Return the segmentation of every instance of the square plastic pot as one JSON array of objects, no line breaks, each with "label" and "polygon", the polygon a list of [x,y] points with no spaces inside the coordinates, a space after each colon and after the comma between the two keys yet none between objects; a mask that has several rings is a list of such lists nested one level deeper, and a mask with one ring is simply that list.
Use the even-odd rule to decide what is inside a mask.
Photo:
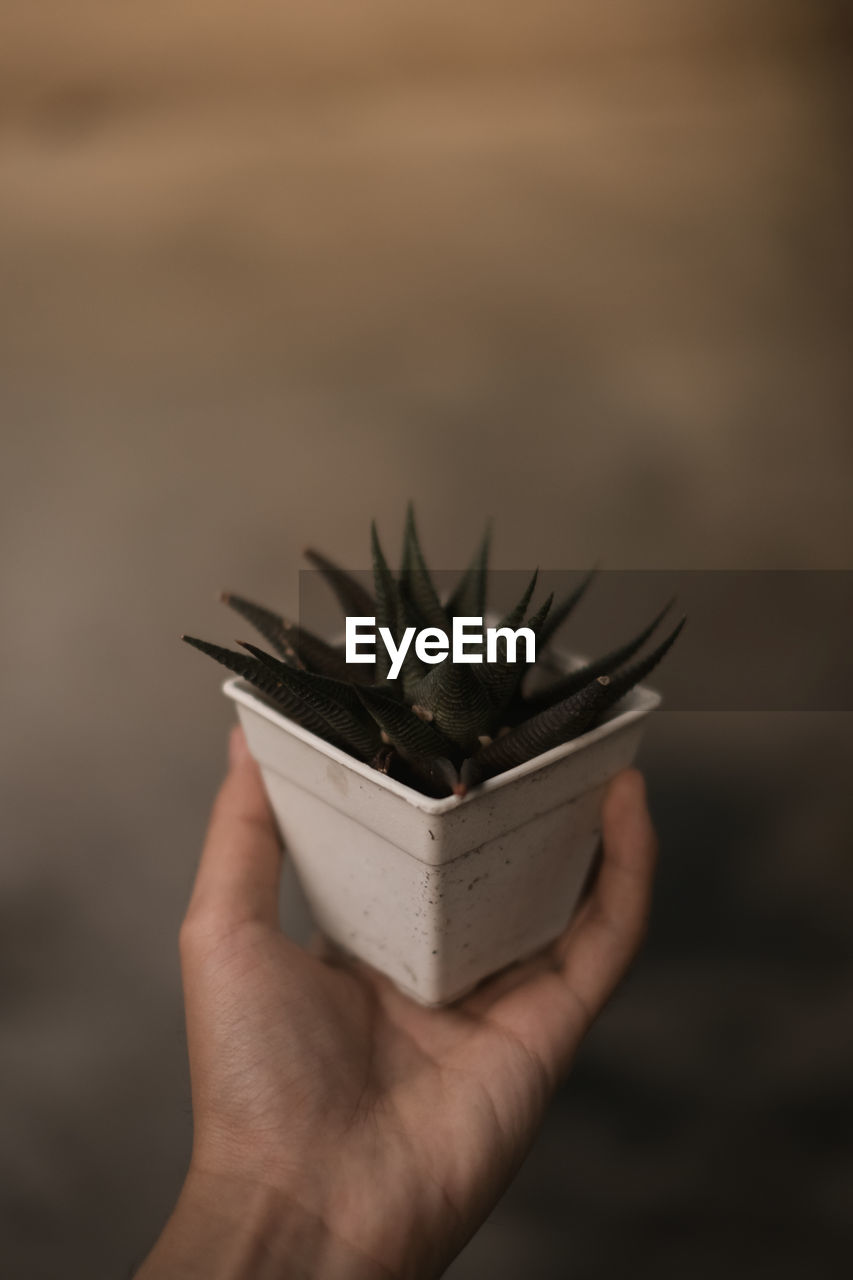
[{"label": "square plastic pot", "polygon": [[483,784],[464,798],[429,798],[370,768],[282,716],[255,695],[247,683],[237,678],[226,681],[223,692],[234,701],[252,754],[258,762],[286,848],[317,928],[343,949],[383,972],[419,1003],[438,1006],[454,1001],[489,975],[549,944],[565,929],[586,880],[599,841],[601,801],[608,781],[634,760],[648,714],[661,703],[658,693],[640,686],[620,704],[621,709],[595,729]]}]

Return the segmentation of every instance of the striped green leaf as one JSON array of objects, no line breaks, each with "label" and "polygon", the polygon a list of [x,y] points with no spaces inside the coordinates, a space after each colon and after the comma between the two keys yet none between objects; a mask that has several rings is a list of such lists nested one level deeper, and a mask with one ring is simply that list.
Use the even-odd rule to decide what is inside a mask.
[{"label": "striped green leaf", "polygon": [[381,739],[372,720],[365,715],[355,687],[335,679],[309,672],[295,670],[248,642],[244,647],[277,678],[283,685],[326,722],[334,734],[347,745],[361,759],[370,760],[378,749]]},{"label": "striped green leaf", "polygon": [[575,589],[554,606],[546,624],[543,628],[540,639],[541,647],[547,645],[558,629],[574,611],[586,594],[597,573],[597,569],[593,568],[585,576]]},{"label": "striped green leaf", "polygon": [[328,722],[294,693],[290,686],[283,683],[268,666],[252,656],[234,651],[185,634],[182,639],[187,643],[213,659],[235,674],[247,680],[280,712],[315,734],[334,745],[341,747],[345,745],[329,726]]},{"label": "striped green leaf", "polygon": [[358,695],[363,705],[389,741],[405,758],[411,760],[449,757],[457,754],[454,745],[440,730],[436,725],[418,716],[406,705],[373,688],[358,689]]},{"label": "striped green leaf", "polygon": [[435,626],[447,629],[448,618],[438,596],[421,549],[416,527],[413,505],[410,501],[407,510],[404,533],[403,556],[403,567],[401,575],[401,592],[421,620],[421,626]]},{"label": "striped green leaf", "polygon": [[600,675],[610,675],[637,653],[650,637],[672,605],[671,600],[652,620],[646,627],[628,642],[575,670],[564,675],[543,690],[524,699],[521,714],[526,716],[537,713],[547,707],[562,701],[576,691],[582,688],[592,679]]},{"label": "striped green leaf", "polygon": [[368,590],[349,572],[340,568],[337,564],[321,553],[311,548],[307,548],[304,553],[307,559],[321,572],[338,601],[345,616],[373,616],[376,608]]},{"label": "striped green leaf", "polygon": [[608,704],[607,697],[609,677],[603,676],[589,682],[587,686],[563,701],[547,709],[496,739],[462,764],[461,781],[464,786],[470,787],[488,778],[532,759],[542,753],[569,741],[585,731]]},{"label": "striped green leaf", "polygon": [[463,616],[484,617],[486,612],[488,571],[488,563],[491,539],[491,527],[487,526],[482,539],[470,564],[454,588],[444,607],[448,618]]}]

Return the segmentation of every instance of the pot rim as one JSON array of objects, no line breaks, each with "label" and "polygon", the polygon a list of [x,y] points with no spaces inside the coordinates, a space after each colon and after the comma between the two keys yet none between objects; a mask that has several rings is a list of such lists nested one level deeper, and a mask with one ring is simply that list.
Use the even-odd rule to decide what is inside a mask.
[{"label": "pot rim", "polygon": [[411,807],[431,816],[440,816],[464,805],[476,804],[480,800],[555,762],[584,750],[604,738],[645,717],[660,706],[663,697],[649,686],[639,685],[627,696],[625,708],[595,728],[566,743],[551,749],[482,783],[465,796],[430,797],[380,772],[304,728],[277,711],[255,694],[250,684],[242,678],[234,676],[224,682],[222,689],[226,696],[260,715],[277,727],[370,782],[406,801]]}]

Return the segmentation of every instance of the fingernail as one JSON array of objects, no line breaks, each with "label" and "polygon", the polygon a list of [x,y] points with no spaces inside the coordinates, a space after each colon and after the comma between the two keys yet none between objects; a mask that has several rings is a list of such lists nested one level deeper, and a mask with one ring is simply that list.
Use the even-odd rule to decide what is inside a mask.
[{"label": "fingernail", "polygon": [[249,756],[249,752],[244,732],[239,724],[234,726],[230,732],[228,753],[229,765],[233,768],[240,764]]}]

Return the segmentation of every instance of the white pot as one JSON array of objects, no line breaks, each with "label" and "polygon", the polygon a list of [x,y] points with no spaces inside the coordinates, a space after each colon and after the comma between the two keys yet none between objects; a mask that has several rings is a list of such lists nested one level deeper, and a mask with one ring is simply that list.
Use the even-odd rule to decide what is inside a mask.
[{"label": "white pot", "polygon": [[621,709],[594,730],[483,783],[464,798],[430,798],[372,769],[276,712],[239,678],[227,680],[223,691],[235,701],[251,752],[260,767],[275,816],[316,926],[339,946],[384,973],[420,1004],[442,1005],[455,1000],[487,976],[549,944],[563,931],[578,900],[599,841],[601,800],[609,779],[633,762],[648,714],[660,704],[660,695],[641,685],[619,704]]}]

